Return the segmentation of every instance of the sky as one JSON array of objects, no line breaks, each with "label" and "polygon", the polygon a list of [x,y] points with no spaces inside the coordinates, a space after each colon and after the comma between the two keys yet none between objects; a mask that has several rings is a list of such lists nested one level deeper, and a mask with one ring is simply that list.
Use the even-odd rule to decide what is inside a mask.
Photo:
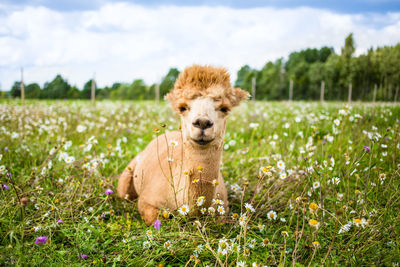
[{"label": "sky", "polygon": [[346,36],[352,32],[356,43],[356,54],[362,54],[372,47],[396,44],[400,42],[400,0],[357,0],[353,1],[309,0],[267,0],[229,1],[215,0],[193,1],[150,0],[146,1],[66,0],[0,0],[0,90],[9,90],[14,81],[20,80],[20,68],[24,67],[24,83],[38,82],[41,86],[59,73],[71,84],[82,88],[85,82],[94,76],[99,87],[110,86],[115,82],[130,82],[141,77],[148,84],[159,82],[172,66],[182,70],[191,64],[207,64],[226,67],[230,71],[233,82],[237,72],[245,63],[259,70],[266,62],[287,57],[291,52],[307,48],[333,47],[338,54]]}]

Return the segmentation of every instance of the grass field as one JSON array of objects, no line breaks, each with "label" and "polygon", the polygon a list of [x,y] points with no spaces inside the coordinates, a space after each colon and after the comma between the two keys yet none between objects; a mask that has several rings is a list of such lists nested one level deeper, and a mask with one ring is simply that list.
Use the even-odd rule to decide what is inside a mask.
[{"label": "grass field", "polygon": [[[350,108],[342,103],[329,103],[322,105],[316,103],[296,102],[292,104],[267,102],[247,103],[234,110],[229,119],[221,168],[229,191],[230,210],[222,224],[219,213],[210,210],[208,215],[200,218],[189,218],[173,212],[167,219],[160,213],[161,229],[145,226],[137,211],[136,202],[129,203],[116,198],[117,176],[134,156],[157,134],[179,128],[179,120],[167,104],[151,102],[98,102],[94,107],[90,102],[76,101],[28,102],[24,107],[13,101],[0,103],[0,265],[76,266],[80,265],[187,266],[270,266],[319,266],[324,264],[330,266],[398,266],[400,261],[400,122],[400,105],[355,103]],[[160,133],[155,133],[154,128],[161,128]]]}]

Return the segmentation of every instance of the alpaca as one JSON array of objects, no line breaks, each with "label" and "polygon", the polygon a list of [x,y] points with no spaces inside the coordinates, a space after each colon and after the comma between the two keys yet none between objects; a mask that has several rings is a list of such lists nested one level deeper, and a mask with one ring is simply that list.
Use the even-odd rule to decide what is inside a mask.
[{"label": "alpaca", "polygon": [[131,200],[138,198],[138,210],[146,225],[150,225],[156,220],[161,209],[174,210],[184,207],[182,212],[189,211],[191,215],[198,215],[200,208],[211,206],[213,199],[218,199],[227,214],[228,208],[227,191],[220,170],[220,164],[226,126],[226,119],[230,110],[244,100],[248,99],[249,95],[246,91],[231,86],[230,77],[226,69],[207,66],[193,65],[185,69],[179,76],[173,88],[165,97],[179,115],[181,120],[181,131],[167,132],[159,136],[131,161],[120,176],[117,189],[119,198],[127,198]]}]

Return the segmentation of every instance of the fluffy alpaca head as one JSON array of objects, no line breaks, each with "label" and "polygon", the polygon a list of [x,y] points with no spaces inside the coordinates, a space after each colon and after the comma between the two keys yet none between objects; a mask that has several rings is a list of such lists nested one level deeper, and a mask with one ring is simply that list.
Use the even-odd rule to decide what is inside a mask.
[{"label": "fluffy alpaca head", "polygon": [[232,87],[230,83],[230,77],[226,69],[208,66],[193,65],[185,69],[179,76],[175,84],[174,88],[165,98],[169,100],[174,110],[180,114],[182,125],[182,130],[184,139],[195,145],[202,147],[207,147],[208,145],[216,142],[221,143],[225,132],[226,118],[230,110],[241,102],[249,97],[248,93],[241,89]]}]

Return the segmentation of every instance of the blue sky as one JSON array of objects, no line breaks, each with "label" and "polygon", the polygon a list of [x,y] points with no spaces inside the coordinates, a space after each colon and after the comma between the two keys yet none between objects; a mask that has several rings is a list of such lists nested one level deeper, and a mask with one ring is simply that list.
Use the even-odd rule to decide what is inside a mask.
[{"label": "blue sky", "polygon": [[[354,0],[350,1],[340,0],[310,0],[306,1],[302,0],[249,0],[245,1],[241,0],[232,0],[228,1],[218,0],[187,0],[183,1],[161,0],[146,0],[144,1],[124,1],[127,2],[148,6],[170,5],[187,6],[199,6],[203,5],[210,6],[226,6],[234,8],[251,8],[264,7],[287,8],[303,7],[304,6],[315,8],[321,8],[343,13],[363,13],[367,12],[378,13],[394,12],[400,10],[400,0]],[[74,0],[5,0],[6,3],[20,5],[20,6],[33,5],[41,5],[53,9],[61,11],[72,11],[96,9],[108,2],[117,2],[115,1],[95,0],[90,1]]]},{"label": "blue sky", "polygon": [[36,82],[42,85],[60,73],[72,84],[80,87],[95,74],[99,86],[110,85],[114,82],[131,82],[137,78],[142,78],[148,83],[158,82],[171,66],[181,69],[190,64],[211,64],[227,67],[234,79],[238,69],[246,64],[259,69],[268,61],[288,56],[290,52],[310,47],[331,46],[339,53],[347,34],[353,32],[355,40],[357,54],[363,53],[371,47],[396,44],[400,42],[400,1],[387,0],[351,1],[312,0],[306,1],[271,0],[267,1],[250,0],[246,1],[164,1],[160,0],[138,1],[111,1],[97,0],[93,1],[65,0],[60,1],[42,0],[0,0],[0,89],[8,90],[14,82],[20,78],[19,69],[24,66],[26,83]]}]

